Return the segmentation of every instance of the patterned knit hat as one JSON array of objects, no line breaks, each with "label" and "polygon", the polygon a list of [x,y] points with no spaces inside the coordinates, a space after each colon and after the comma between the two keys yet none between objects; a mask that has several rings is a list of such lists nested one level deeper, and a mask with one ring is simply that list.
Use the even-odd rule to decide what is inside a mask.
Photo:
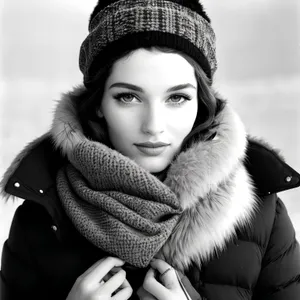
[{"label": "patterned knit hat", "polygon": [[172,48],[185,53],[198,62],[208,77],[211,79],[217,68],[215,48],[215,34],[210,24],[210,20],[200,3],[196,0],[99,0],[90,18],[88,35],[81,45],[79,61],[79,65],[84,77],[84,83],[86,87],[91,86],[99,69],[108,62],[110,57],[118,57],[124,52],[144,47],[158,46]]}]

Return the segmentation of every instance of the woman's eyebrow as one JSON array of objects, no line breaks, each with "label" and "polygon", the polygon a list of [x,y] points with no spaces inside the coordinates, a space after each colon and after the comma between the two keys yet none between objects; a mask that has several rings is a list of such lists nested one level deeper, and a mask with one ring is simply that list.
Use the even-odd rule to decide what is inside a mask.
[{"label": "woman's eyebrow", "polygon": [[[129,83],[120,82],[112,84],[109,88],[110,89],[114,87],[119,87],[126,88],[137,91],[138,92],[144,93],[145,92],[142,88],[135,85]],[[193,85],[189,83],[185,83],[187,84],[182,84],[174,86],[168,89],[167,92],[172,92],[180,90],[187,88],[191,88],[195,89],[197,88]]]},{"label": "woman's eyebrow", "polygon": [[189,83],[185,84],[183,84],[177,85],[168,89],[167,92],[171,92],[181,90],[187,88],[191,88],[195,89],[197,88],[193,85]]},{"label": "woman's eyebrow", "polygon": [[143,89],[135,85],[127,83],[121,82],[116,83],[112,84],[109,88],[110,89],[114,87],[121,87],[126,88],[140,92],[142,92],[143,94],[144,90]]}]

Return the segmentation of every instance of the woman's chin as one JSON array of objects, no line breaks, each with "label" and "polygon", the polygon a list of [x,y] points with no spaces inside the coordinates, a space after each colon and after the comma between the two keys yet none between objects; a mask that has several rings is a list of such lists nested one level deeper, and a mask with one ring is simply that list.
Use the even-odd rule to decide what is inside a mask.
[{"label": "woman's chin", "polygon": [[167,168],[170,163],[169,160],[156,158],[147,158],[149,159],[144,159],[136,161],[141,167],[145,169],[151,173],[157,173],[161,172]]}]

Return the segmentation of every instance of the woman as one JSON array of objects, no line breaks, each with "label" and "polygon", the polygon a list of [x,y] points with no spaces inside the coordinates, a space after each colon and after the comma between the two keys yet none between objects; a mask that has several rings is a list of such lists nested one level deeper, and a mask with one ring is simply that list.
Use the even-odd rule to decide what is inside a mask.
[{"label": "woman", "polygon": [[6,194],[26,199],[16,212],[12,223],[9,237],[3,248],[1,279],[1,299],[17,299],[21,297],[31,299],[208,299],[213,300],[234,299],[299,299],[300,254],[293,227],[283,204],[275,193],[300,186],[300,175],[283,161],[269,146],[247,136],[242,122],[230,106],[213,91],[212,80],[216,68],[215,37],[208,17],[198,1],[160,0],[99,1],[90,18],[89,33],[80,50],[80,67],[84,76],[84,85],[63,96],[56,109],[51,130],[25,148],[5,174],[2,184]]}]

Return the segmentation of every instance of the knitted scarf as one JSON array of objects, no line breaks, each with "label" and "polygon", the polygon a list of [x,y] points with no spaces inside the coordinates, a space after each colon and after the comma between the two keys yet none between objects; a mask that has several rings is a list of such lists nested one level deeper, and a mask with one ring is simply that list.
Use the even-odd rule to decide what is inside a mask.
[{"label": "knitted scarf", "polygon": [[60,170],[57,176],[57,187],[60,198],[66,212],[79,232],[87,239],[101,249],[116,256],[137,267],[146,267],[154,256],[167,240],[176,224],[181,211],[177,197],[170,189],[154,176],[140,167],[136,163],[101,143],[86,140],[75,147],[69,157],[70,163]]}]

